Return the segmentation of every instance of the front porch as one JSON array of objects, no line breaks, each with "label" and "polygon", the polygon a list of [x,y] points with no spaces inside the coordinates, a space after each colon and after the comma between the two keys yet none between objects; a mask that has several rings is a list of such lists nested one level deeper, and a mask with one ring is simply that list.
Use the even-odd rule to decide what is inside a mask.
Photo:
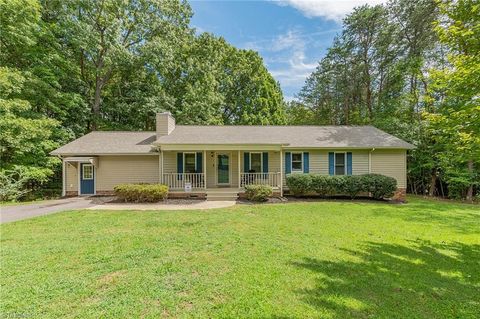
[{"label": "front porch", "polygon": [[246,185],[267,185],[272,187],[275,193],[282,195],[283,189],[283,174],[281,169],[283,161],[283,155],[281,150],[276,151],[268,150],[255,150],[251,151],[245,150],[205,150],[201,151],[195,150],[187,150],[183,151],[161,151],[161,171],[160,182],[168,186],[171,193],[176,194],[189,192],[193,194],[212,193],[217,190],[221,193],[244,193]]}]

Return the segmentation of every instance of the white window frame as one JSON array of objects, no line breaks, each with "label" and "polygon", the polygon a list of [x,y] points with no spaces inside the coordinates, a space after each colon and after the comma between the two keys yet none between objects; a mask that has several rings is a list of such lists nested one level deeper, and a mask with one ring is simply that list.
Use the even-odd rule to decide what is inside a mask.
[{"label": "white window frame", "polygon": [[[82,180],[93,180],[94,178],[94,171],[93,164],[82,164]],[[90,167],[91,169],[91,177],[89,178],[85,178],[85,167]]]},{"label": "white window frame", "polygon": [[261,152],[250,152],[249,155],[249,170],[252,170],[252,154],[260,154],[260,172],[255,172],[258,173],[263,173],[263,153]]},{"label": "white window frame", "polygon": [[[303,173],[304,171],[304,157],[303,152],[291,152],[291,154],[290,169],[291,173]],[[299,171],[298,169],[294,170],[293,167],[293,154],[300,154],[301,156],[301,168]]]},{"label": "white window frame", "polygon": [[195,160],[195,172],[198,172],[197,163],[197,152],[183,152],[183,172],[184,174],[187,173],[186,170],[186,159],[185,155],[188,154],[194,154]]},{"label": "white window frame", "polygon": [[[334,175],[340,176],[344,176],[347,175],[347,152],[334,152]],[[336,172],[336,154],[344,154],[344,174],[342,175],[337,175]]]}]

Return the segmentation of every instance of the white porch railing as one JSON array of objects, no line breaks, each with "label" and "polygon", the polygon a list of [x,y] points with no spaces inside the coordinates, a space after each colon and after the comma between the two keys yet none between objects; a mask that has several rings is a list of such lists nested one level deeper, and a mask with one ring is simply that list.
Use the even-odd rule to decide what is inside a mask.
[{"label": "white porch railing", "polygon": [[166,185],[171,189],[183,190],[186,182],[191,183],[193,190],[197,189],[201,189],[205,188],[205,182],[204,173],[164,173],[162,183]]},{"label": "white porch railing", "polygon": [[248,185],[268,185],[272,187],[276,188],[280,187],[281,180],[281,176],[280,171],[276,173],[240,173],[241,187]]}]

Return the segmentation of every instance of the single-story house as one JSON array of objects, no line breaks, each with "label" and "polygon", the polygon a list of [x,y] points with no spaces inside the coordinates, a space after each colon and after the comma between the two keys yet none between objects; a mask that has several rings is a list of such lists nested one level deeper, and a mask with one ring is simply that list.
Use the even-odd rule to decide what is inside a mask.
[{"label": "single-story house", "polygon": [[285,177],[291,174],[314,173],[329,175],[343,175],[377,173],[393,177],[397,180],[398,189],[396,197],[404,197],[406,188],[406,153],[413,145],[371,126],[220,126],[176,125],[175,120],[169,112],[156,114],[156,132],[95,131],[85,135],[55,150],[51,154],[61,157],[63,164],[63,196],[111,194],[116,185],[124,183],[162,183],[168,185],[171,197],[197,197],[211,199],[231,199],[243,194],[245,185],[254,183],[271,185],[276,193],[282,195],[287,190]]}]

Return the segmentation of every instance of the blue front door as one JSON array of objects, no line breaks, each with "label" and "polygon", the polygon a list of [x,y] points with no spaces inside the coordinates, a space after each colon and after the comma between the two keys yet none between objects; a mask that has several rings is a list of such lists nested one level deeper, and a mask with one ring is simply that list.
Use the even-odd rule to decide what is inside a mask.
[{"label": "blue front door", "polygon": [[94,186],[94,168],[92,164],[86,163],[81,163],[80,166],[80,194],[83,195],[90,195],[95,193]]}]

